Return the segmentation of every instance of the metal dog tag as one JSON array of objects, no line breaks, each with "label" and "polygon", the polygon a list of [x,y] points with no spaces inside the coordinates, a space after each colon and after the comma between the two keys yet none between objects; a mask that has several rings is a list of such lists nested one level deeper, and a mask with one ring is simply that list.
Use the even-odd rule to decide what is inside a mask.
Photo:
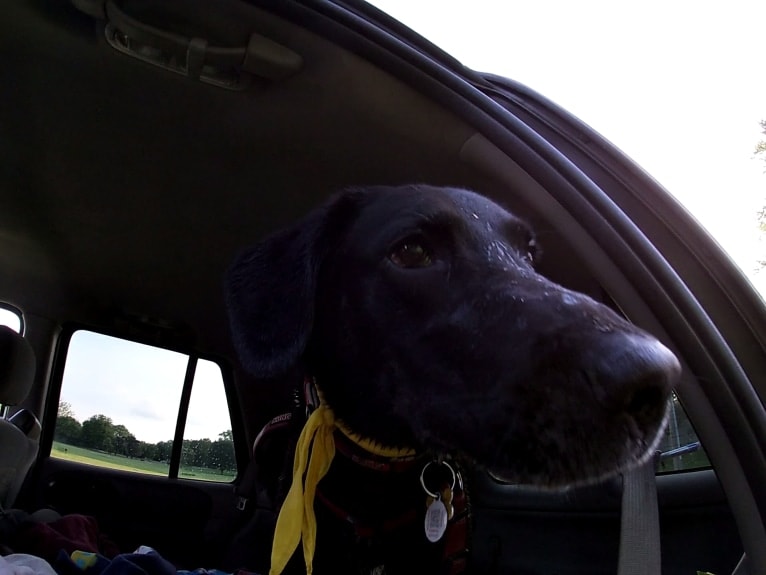
[{"label": "metal dog tag", "polygon": [[439,497],[428,506],[425,516],[425,535],[430,542],[434,543],[440,540],[446,531],[448,520],[448,513],[446,507]]}]

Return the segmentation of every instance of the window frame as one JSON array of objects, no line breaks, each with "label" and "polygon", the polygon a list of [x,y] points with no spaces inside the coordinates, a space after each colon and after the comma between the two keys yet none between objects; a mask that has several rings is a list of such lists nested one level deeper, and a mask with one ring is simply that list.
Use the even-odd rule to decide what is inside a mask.
[{"label": "window frame", "polygon": [[52,449],[63,383],[63,378],[72,337],[79,331],[86,331],[97,334],[182,354],[188,357],[181,395],[177,407],[176,421],[168,473],[165,479],[201,482],[201,480],[179,476],[183,447],[183,439],[198,360],[206,360],[215,363],[220,369],[232,432],[235,460],[237,469],[234,480],[221,484],[237,484],[250,459],[242,413],[239,411],[232,366],[223,358],[210,354],[201,353],[192,347],[159,342],[165,334],[142,336],[134,332],[128,333],[118,330],[111,330],[77,322],[69,322],[64,325],[56,341],[49,386],[46,399],[43,420],[43,428],[40,440],[40,452],[42,456],[50,458]]}]

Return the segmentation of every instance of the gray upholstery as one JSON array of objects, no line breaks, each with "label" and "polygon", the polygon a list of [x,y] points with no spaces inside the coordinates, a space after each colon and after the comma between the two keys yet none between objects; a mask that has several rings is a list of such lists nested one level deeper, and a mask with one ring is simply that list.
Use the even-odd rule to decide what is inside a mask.
[{"label": "gray upholstery", "polygon": [[33,351],[29,343],[20,335],[10,328],[0,325],[0,404],[4,405],[13,406],[20,404],[29,393],[33,384],[35,369],[35,359]]},{"label": "gray upholstery", "polygon": [[[13,504],[38,451],[39,423],[32,413],[26,410],[17,410],[12,418],[0,417],[0,508],[7,509]],[[35,366],[35,358],[32,348],[23,337],[5,326],[0,326],[0,403],[5,407],[18,405],[26,398],[34,382]]]}]

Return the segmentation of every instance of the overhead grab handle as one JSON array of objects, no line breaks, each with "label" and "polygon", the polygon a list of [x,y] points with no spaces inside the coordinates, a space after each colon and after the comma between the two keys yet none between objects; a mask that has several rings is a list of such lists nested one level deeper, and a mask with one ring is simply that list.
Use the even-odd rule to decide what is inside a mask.
[{"label": "overhead grab handle", "polygon": [[[191,37],[146,23],[127,13],[124,7],[129,3],[112,0],[101,1],[81,0],[71,0],[79,9],[93,16],[106,20],[106,39],[116,49],[141,60],[194,79],[231,89],[243,89],[252,77],[274,81],[284,79],[296,73],[302,68],[303,60],[299,54],[269,38],[255,32],[251,32],[246,45],[225,46],[215,45],[215,41],[204,37]],[[179,21],[184,22],[187,29],[191,14],[179,14]],[[173,3],[164,5],[170,7]]]}]

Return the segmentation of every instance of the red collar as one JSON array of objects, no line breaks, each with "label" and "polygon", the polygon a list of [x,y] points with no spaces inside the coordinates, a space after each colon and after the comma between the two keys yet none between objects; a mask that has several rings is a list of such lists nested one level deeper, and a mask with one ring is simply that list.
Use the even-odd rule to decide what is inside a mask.
[{"label": "red collar", "polygon": [[334,432],[335,444],[337,452],[361,467],[383,473],[400,473],[408,471],[412,469],[423,460],[423,455],[418,455],[398,457],[384,457],[371,453],[352,441],[343,433],[339,429]]}]

